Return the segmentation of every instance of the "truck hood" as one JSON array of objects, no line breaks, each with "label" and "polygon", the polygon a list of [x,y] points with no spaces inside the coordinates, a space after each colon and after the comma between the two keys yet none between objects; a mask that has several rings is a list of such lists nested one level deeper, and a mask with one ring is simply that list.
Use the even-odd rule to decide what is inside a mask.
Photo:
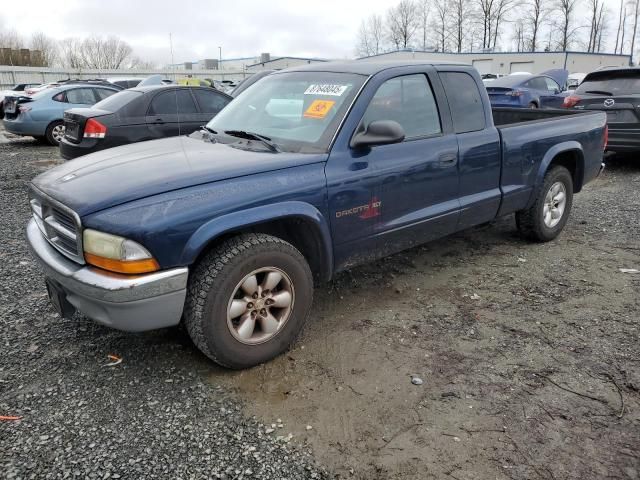
[{"label": "truck hood", "polygon": [[91,213],[142,198],[182,188],[280,169],[326,161],[327,154],[274,153],[266,151],[250,151],[219,143],[211,143],[194,135],[190,137],[175,137],[132,144],[101,151],[78,158],[53,168],[35,178],[32,182],[36,188],[72,209],[81,217]]}]

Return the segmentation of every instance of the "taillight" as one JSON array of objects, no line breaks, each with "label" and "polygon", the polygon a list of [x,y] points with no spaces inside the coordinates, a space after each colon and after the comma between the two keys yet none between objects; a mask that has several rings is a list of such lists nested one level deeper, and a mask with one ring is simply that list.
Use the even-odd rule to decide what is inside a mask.
[{"label": "taillight", "polygon": [[608,125],[606,123],[604,131],[604,145],[603,150],[607,150],[606,149],[608,145],[608,137],[609,133],[608,129]]},{"label": "taillight", "polygon": [[570,95],[566,97],[565,97],[563,101],[563,107],[566,108],[571,108],[578,104],[579,103],[581,99],[579,96],[575,95]]},{"label": "taillight", "polygon": [[522,91],[518,90],[512,90],[508,92],[507,91],[506,95],[514,97],[518,97],[522,95],[523,93]]},{"label": "taillight", "polygon": [[86,123],[84,131],[84,138],[104,138],[107,131],[107,127],[95,119],[91,118]]}]

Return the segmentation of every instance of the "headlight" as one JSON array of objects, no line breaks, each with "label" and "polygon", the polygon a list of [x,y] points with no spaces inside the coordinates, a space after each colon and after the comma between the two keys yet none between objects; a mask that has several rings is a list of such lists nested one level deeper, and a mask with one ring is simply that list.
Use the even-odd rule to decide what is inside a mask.
[{"label": "headlight", "polygon": [[87,263],[103,269],[119,273],[134,274],[146,273],[159,270],[159,265],[149,252],[141,245],[131,240],[118,236],[105,233],[90,229],[86,229],[83,233],[83,240],[84,256]]}]

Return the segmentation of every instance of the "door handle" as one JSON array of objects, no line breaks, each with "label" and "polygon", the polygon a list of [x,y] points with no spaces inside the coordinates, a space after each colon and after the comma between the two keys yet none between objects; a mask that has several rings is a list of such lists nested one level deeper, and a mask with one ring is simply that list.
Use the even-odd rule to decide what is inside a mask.
[{"label": "door handle", "polygon": [[444,154],[439,157],[439,163],[443,166],[452,166],[456,164],[458,159],[458,158],[457,154]]},{"label": "door handle", "polygon": [[165,123],[162,118],[157,118],[152,122],[155,124],[163,124]]}]

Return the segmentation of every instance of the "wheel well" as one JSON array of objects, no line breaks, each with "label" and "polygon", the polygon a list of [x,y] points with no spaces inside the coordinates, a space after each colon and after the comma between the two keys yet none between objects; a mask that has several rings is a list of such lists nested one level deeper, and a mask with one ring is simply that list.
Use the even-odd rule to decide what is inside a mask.
[{"label": "wheel well", "polygon": [[197,257],[196,263],[212,249],[231,237],[246,233],[261,233],[271,235],[287,241],[300,251],[307,261],[316,282],[327,281],[331,275],[327,263],[327,255],[321,239],[321,233],[318,227],[311,221],[298,217],[286,217],[228,231],[210,241]]},{"label": "wheel well", "polygon": [[550,169],[557,164],[567,168],[571,174],[573,182],[573,188],[576,193],[580,191],[582,187],[583,167],[579,156],[579,152],[574,150],[563,152],[555,156],[549,165],[548,169]]}]

